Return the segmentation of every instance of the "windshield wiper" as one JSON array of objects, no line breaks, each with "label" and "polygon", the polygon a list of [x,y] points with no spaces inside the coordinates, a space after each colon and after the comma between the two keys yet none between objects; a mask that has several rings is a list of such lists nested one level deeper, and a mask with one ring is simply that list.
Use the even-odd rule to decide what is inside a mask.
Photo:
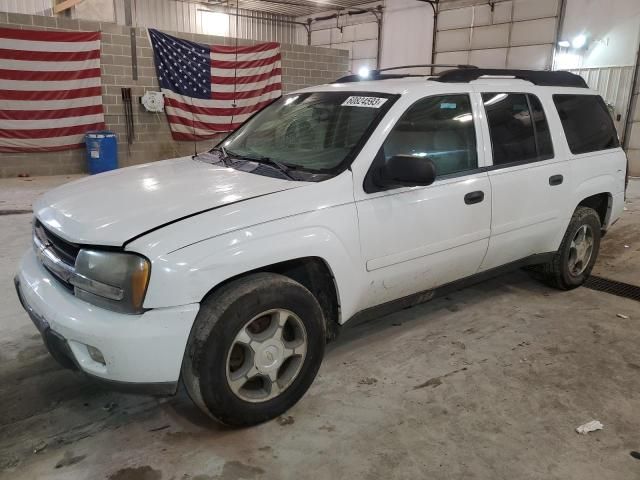
[{"label": "windshield wiper", "polygon": [[229,167],[230,166],[229,161],[231,157],[227,151],[224,146],[217,146],[219,147],[215,147],[211,150],[218,151],[222,154],[219,157],[225,167]]},{"label": "windshield wiper", "polygon": [[253,157],[249,155],[243,155],[228,151],[223,145],[212,149],[221,152],[220,158],[225,166],[229,167],[229,160],[232,159],[249,161],[268,165],[278,170],[291,180],[297,181],[298,179],[291,174],[292,168],[278,161],[274,160],[269,157]]},{"label": "windshield wiper", "polygon": [[274,167],[281,172],[287,177],[292,180],[297,181],[297,179],[290,173],[292,170],[290,167],[278,161],[274,160],[269,157],[256,157],[245,156],[241,158],[247,159],[247,160],[268,165]]}]

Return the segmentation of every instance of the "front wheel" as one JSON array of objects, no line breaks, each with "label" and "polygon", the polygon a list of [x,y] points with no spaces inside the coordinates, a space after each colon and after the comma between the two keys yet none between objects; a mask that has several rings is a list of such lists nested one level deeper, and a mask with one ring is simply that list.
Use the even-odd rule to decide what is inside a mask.
[{"label": "front wheel", "polygon": [[304,286],[282,275],[259,273],[230,282],[205,300],[202,304],[188,343],[182,369],[183,382],[191,398],[208,415],[225,424],[236,426],[252,425],[277,417],[295,404],[304,394],[314,380],[323,357],[325,341],[325,324],[321,308],[314,296]]},{"label": "front wheel", "polygon": [[578,207],[573,215],[559,249],[550,262],[542,266],[542,273],[546,280],[551,286],[565,290],[575,288],[583,284],[590,275],[598,255],[601,237],[601,224],[600,219],[596,211],[587,207]]}]

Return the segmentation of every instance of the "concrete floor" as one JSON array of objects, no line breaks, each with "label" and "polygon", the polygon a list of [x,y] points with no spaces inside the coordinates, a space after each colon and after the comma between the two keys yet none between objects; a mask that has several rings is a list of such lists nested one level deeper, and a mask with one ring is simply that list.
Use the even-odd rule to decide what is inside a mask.
[{"label": "concrete floor", "polygon": [[[172,399],[158,399],[107,392],[60,368],[49,358],[32,324],[17,302],[11,279],[19,258],[30,241],[30,214],[0,216],[0,479],[202,480],[323,478],[376,479],[615,479],[628,480],[640,478],[640,462],[629,454],[640,449],[640,303],[581,288],[570,292],[551,290],[519,271],[417,307],[350,328],[330,348],[319,375],[307,395],[285,417],[254,428],[231,431],[205,419],[182,392]],[[604,239],[597,274],[640,284],[640,181],[632,181],[626,214]],[[34,193],[66,178],[0,181],[0,202],[15,198],[12,208],[27,208]],[[605,429],[585,436],[574,433],[576,426],[593,419],[601,420]]]}]

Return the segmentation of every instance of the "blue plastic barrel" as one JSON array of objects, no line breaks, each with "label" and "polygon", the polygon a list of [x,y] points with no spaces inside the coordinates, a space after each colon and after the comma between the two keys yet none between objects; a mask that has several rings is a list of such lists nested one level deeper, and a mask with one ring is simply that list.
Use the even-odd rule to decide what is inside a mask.
[{"label": "blue plastic barrel", "polygon": [[110,131],[88,131],[85,136],[88,169],[90,174],[95,174],[116,169],[118,166],[118,159],[117,138],[115,133]]}]

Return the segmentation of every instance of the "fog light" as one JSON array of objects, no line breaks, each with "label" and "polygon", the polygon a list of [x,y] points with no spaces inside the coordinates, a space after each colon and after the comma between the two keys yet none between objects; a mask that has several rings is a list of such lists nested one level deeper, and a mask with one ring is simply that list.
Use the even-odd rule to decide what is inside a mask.
[{"label": "fog light", "polygon": [[106,366],[106,362],[103,355],[100,350],[92,346],[87,345],[87,350],[91,359],[98,363],[99,363]]}]

